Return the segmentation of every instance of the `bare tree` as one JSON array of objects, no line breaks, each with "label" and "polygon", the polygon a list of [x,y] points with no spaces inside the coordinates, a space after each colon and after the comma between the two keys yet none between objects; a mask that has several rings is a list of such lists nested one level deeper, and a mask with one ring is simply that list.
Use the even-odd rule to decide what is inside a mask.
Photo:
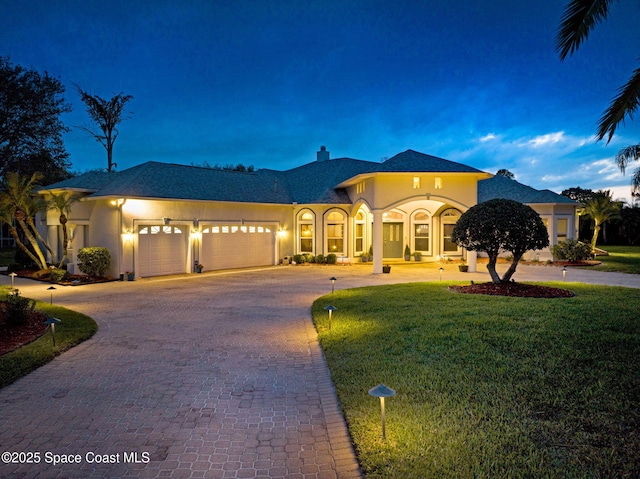
[{"label": "bare tree", "polygon": [[113,161],[113,146],[119,134],[118,126],[122,120],[126,119],[124,109],[126,104],[134,97],[121,92],[108,100],[104,99],[97,95],[91,95],[76,85],[76,89],[80,95],[83,102],[87,107],[87,111],[90,117],[100,128],[100,133],[86,127],[79,127],[96,139],[106,149],[108,162],[107,171],[112,172],[118,166]]}]

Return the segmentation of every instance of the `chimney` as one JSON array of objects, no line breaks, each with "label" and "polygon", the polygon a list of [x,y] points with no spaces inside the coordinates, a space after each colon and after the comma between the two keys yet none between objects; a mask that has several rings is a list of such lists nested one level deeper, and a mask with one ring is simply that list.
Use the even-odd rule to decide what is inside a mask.
[{"label": "chimney", "polygon": [[317,161],[326,161],[330,159],[330,155],[325,146],[321,146],[319,151],[317,153]]}]

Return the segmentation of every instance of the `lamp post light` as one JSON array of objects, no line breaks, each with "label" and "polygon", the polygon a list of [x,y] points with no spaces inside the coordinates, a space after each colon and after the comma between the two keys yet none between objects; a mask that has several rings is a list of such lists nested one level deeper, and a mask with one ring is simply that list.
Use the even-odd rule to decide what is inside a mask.
[{"label": "lamp post light", "polygon": [[381,384],[369,390],[369,395],[380,398],[381,410],[382,437],[383,440],[386,440],[385,415],[385,406],[384,401],[385,397],[391,397],[395,395],[396,391],[390,388],[383,384]]},{"label": "lamp post light", "polygon": [[440,277],[440,281],[442,281],[442,277],[444,269],[445,268],[441,267],[439,269]]},{"label": "lamp post light", "polygon": [[329,320],[329,324],[328,329],[330,330],[331,328],[332,312],[336,310],[337,310],[337,308],[331,305],[328,306],[324,308],[327,312],[328,310]]},{"label": "lamp post light", "polygon": [[45,322],[46,325],[50,326],[51,330],[53,343],[53,347],[56,347],[55,332],[55,325],[61,322],[62,321],[54,317],[49,317]]},{"label": "lamp post light", "polygon": [[333,295],[334,292],[336,278],[335,277],[331,277],[330,280],[332,283],[332,289],[331,291]]},{"label": "lamp post light", "polygon": [[566,275],[567,271],[566,267],[567,266],[563,267],[562,271],[563,281],[567,280],[566,279]]},{"label": "lamp post light", "polygon": [[14,289],[14,278],[18,275],[14,272],[12,272],[8,275],[11,277],[11,288]]},{"label": "lamp post light", "polygon": [[53,304],[53,290],[57,289],[53,286],[50,286],[50,287],[46,289],[51,291],[50,302],[50,304]]}]

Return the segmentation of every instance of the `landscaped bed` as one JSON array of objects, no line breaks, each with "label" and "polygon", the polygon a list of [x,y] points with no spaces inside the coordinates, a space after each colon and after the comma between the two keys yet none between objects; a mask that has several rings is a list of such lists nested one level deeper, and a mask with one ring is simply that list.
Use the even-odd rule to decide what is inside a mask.
[{"label": "landscaped bed", "polygon": [[[640,353],[640,294],[634,289],[561,282],[541,286],[574,292],[575,297],[531,298],[454,293],[447,287],[458,284],[424,283],[341,290],[315,301],[312,311],[321,342],[366,478],[449,478],[540,477],[563,478],[606,477],[637,477],[640,470],[640,373],[636,364]],[[382,382],[398,392],[386,401],[386,441],[382,441],[379,400],[368,395],[368,390]],[[335,305],[330,330],[325,306]]]},{"label": "landscaped bed", "polygon": [[[94,335],[97,330],[97,325],[94,320],[87,316],[62,307],[42,302],[36,302],[34,311],[22,325],[10,325],[5,313],[6,304],[0,300],[0,387],[6,386],[40,366],[50,361],[57,355],[84,341]],[[56,345],[53,345],[53,339],[48,328],[43,322],[49,317],[55,317],[61,321],[56,327],[55,331]],[[10,288],[2,287],[0,291],[0,299],[5,299]]]}]

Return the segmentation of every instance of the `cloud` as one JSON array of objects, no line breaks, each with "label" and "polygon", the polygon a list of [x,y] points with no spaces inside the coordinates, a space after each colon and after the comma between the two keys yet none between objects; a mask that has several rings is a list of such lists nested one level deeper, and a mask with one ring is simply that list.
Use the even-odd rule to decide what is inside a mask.
[{"label": "cloud", "polygon": [[555,144],[563,141],[564,135],[564,130],[559,132],[555,132],[537,136],[532,139],[528,140],[526,144],[533,146],[535,148],[546,145],[551,144]]}]

